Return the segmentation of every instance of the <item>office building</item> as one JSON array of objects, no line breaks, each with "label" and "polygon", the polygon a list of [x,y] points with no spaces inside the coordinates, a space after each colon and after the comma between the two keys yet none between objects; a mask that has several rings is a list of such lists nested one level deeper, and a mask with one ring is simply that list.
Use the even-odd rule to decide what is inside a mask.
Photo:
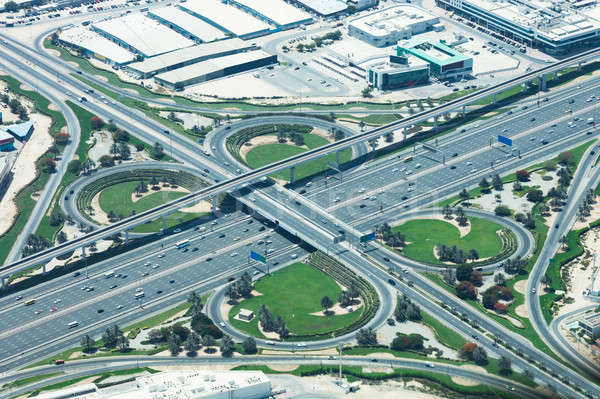
[{"label": "office building", "polygon": [[385,61],[372,64],[367,68],[367,80],[370,85],[380,90],[391,90],[403,88],[408,88],[429,82],[429,64],[426,62],[416,57],[402,56],[391,56]]},{"label": "office building", "polygon": [[376,11],[367,15],[350,20],[348,24],[348,33],[349,35],[360,39],[376,47],[382,47],[394,45],[400,40],[410,39],[413,35],[436,29],[436,25],[440,26],[438,17],[431,14],[424,9],[407,4],[403,4]]},{"label": "office building", "polygon": [[579,325],[591,339],[595,339],[600,337],[600,313],[596,312],[592,312],[588,314],[584,314],[579,321]]},{"label": "office building", "polygon": [[397,54],[399,56],[406,54],[410,54],[427,62],[429,65],[430,74],[441,79],[461,79],[472,74],[473,61],[471,57],[463,54],[447,45],[441,41],[437,42],[422,38],[412,38],[410,40],[398,43]]}]

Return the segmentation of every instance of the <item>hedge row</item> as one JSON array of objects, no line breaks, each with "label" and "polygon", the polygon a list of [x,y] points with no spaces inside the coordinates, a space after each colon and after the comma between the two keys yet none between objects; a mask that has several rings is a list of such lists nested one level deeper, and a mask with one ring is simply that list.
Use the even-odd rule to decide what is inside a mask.
[{"label": "hedge row", "polygon": [[98,179],[85,186],[77,195],[76,204],[79,211],[87,218],[92,220],[87,214],[87,208],[89,207],[94,196],[106,188],[116,184],[134,181],[139,181],[143,180],[148,182],[154,177],[160,181],[165,177],[168,179],[172,179],[179,185],[191,191],[196,191],[207,186],[206,182],[198,177],[186,172],[169,170],[151,169],[138,169],[140,170],[123,171]]},{"label": "hedge row", "polygon": [[313,127],[305,125],[291,124],[267,124],[256,126],[243,129],[227,138],[226,145],[228,152],[240,162],[245,164],[245,160],[240,156],[239,151],[242,145],[255,137],[270,134],[275,134],[279,131],[283,131],[287,133],[292,133],[307,134],[313,131]]}]

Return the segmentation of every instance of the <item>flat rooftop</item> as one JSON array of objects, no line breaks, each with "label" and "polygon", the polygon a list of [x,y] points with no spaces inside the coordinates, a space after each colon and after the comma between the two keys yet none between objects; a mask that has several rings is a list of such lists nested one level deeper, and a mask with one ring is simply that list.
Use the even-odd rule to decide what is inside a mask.
[{"label": "flat rooftop", "polygon": [[311,15],[300,9],[289,4],[282,0],[235,0],[235,2],[251,9],[272,21],[278,25],[283,26],[312,20]]},{"label": "flat rooftop", "polygon": [[438,17],[428,12],[424,9],[410,5],[398,5],[391,7],[376,11],[367,15],[351,20],[348,24],[356,28],[368,33],[373,36],[384,36],[392,32],[401,31],[414,24],[423,23],[435,24],[440,21]]},{"label": "flat rooftop", "polygon": [[411,39],[399,43],[400,48],[409,49],[414,53],[429,61],[439,65],[464,61],[471,58],[467,56],[441,42],[430,41],[429,39],[414,37]]},{"label": "flat rooftop", "polygon": [[395,71],[404,69],[408,70],[429,65],[427,62],[417,57],[410,55],[407,55],[408,63],[404,64],[395,63],[391,62],[389,58],[384,61],[375,61],[371,62],[366,65],[361,65],[364,67],[383,72],[388,71]]},{"label": "flat rooftop", "polygon": [[168,6],[166,7],[154,8],[149,11],[149,14],[160,18],[163,20],[188,32],[199,39],[204,42],[209,42],[225,38],[226,36],[225,32],[194,16],[174,6]]},{"label": "flat rooftop", "polygon": [[338,0],[294,0],[321,15],[325,16],[341,12],[347,9],[347,5],[344,1]]},{"label": "flat rooftop", "polygon": [[154,20],[139,13],[133,13],[125,16],[104,21],[93,24],[94,28],[102,31],[111,36],[116,38],[132,47],[144,55],[150,57],[194,45],[193,41],[183,36]]},{"label": "flat rooftop", "polygon": [[554,40],[570,39],[600,29],[600,5],[596,3],[581,7],[574,7],[570,2],[562,0],[533,0],[526,2],[515,3],[504,0],[467,0],[462,4],[470,4],[495,16],[509,21],[524,28],[531,33],[536,32],[546,38]]},{"label": "flat rooftop", "polygon": [[186,81],[195,77],[212,73],[233,66],[262,59],[272,55],[260,50],[256,50],[237,54],[226,56],[204,61],[194,64],[156,75],[155,78],[174,83],[179,82]]},{"label": "flat rooftop", "polygon": [[216,25],[236,35],[241,37],[259,32],[271,30],[271,26],[264,22],[252,16],[233,6],[222,3],[217,0],[189,0],[184,3],[179,4],[180,8],[202,16],[208,20],[212,21]]},{"label": "flat rooftop", "polygon": [[206,43],[182,49],[147,59],[143,61],[130,64],[128,67],[144,73],[150,73],[157,70],[175,65],[192,60],[217,54],[229,51],[251,49],[253,46],[238,38],[231,39],[210,43]]},{"label": "flat rooftop", "polygon": [[595,312],[591,314],[583,316],[581,320],[590,325],[593,327],[598,326],[600,325],[600,313]]},{"label": "flat rooftop", "polygon": [[96,32],[95,32],[85,27],[78,26],[70,29],[64,30],[59,33],[59,39],[76,46],[84,48],[101,56],[108,58],[113,61],[120,64],[131,62],[135,59],[135,55],[129,51],[120,46]]}]

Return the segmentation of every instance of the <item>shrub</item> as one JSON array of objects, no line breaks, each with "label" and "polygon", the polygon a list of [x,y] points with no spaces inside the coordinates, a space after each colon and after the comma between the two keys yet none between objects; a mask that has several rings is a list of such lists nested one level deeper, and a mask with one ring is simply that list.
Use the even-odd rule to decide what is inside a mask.
[{"label": "shrub", "polygon": [[502,205],[500,205],[496,207],[494,211],[497,216],[510,216],[511,214],[511,213],[510,209],[506,206]]},{"label": "shrub", "polygon": [[96,130],[102,129],[105,125],[105,122],[99,117],[94,115],[90,118],[90,122],[93,129]]},{"label": "shrub", "polygon": [[569,151],[565,151],[563,152],[562,152],[558,155],[559,163],[566,165],[572,164],[574,161],[574,155]]},{"label": "shrub", "polygon": [[458,297],[462,299],[469,299],[473,300],[476,299],[477,295],[477,291],[476,289],[471,282],[467,281],[464,281],[459,283],[456,287],[456,292]]},{"label": "shrub", "polygon": [[460,357],[468,359],[472,358],[473,351],[478,347],[476,343],[472,342],[466,342],[468,343],[464,344],[459,352]]},{"label": "shrub", "polygon": [[456,279],[459,281],[465,281],[469,280],[472,274],[473,270],[472,266],[468,265],[459,265],[456,270]]},{"label": "shrub", "polygon": [[390,347],[391,349],[400,351],[413,350],[419,350],[423,349],[423,337],[419,334],[410,334],[408,335],[399,333],[397,337],[391,342]]},{"label": "shrub", "polygon": [[115,162],[113,157],[109,155],[104,155],[98,159],[102,167],[109,167],[114,166]]},{"label": "shrub", "polygon": [[524,170],[517,170],[516,173],[516,177],[518,181],[524,182],[529,180],[530,175],[528,171]]},{"label": "shrub", "polygon": [[543,192],[540,190],[532,190],[527,193],[527,200],[531,202],[541,202],[543,199]]},{"label": "shrub", "polygon": [[508,308],[509,307],[505,304],[499,302],[495,302],[497,303],[494,303],[493,308],[497,313],[504,314],[507,312]]},{"label": "shrub", "polygon": [[54,173],[56,170],[56,163],[50,158],[43,158],[40,162],[40,166],[42,170],[46,173]]},{"label": "shrub", "polygon": [[114,140],[117,141],[128,141],[130,137],[128,132],[120,129],[116,131],[114,135]]},{"label": "shrub", "polygon": [[56,133],[55,138],[55,143],[59,145],[65,145],[69,142],[70,138],[70,135],[67,133]]},{"label": "shrub", "polygon": [[67,168],[70,173],[77,175],[80,173],[82,165],[81,166],[81,161],[78,159],[76,159],[69,162]]}]

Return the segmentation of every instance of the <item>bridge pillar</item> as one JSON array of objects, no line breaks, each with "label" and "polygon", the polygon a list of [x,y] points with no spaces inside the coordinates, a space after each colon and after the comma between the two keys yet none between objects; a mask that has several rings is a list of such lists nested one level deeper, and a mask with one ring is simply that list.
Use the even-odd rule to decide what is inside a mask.
[{"label": "bridge pillar", "polygon": [[7,278],[7,276],[2,276],[0,278],[1,284],[1,288],[3,291],[6,287],[6,285],[5,281]]},{"label": "bridge pillar", "polygon": [[336,151],[336,162],[339,168],[340,160],[340,151]]},{"label": "bridge pillar", "polygon": [[294,182],[294,177],[295,167],[291,167],[290,170],[290,184],[293,184]]},{"label": "bridge pillar", "polygon": [[371,142],[371,146],[373,153],[376,149],[376,145],[377,141],[378,138],[374,139]]},{"label": "bridge pillar", "polygon": [[212,205],[211,203],[211,208],[212,212],[216,214],[217,210],[217,197],[215,196],[214,195],[211,199]]},{"label": "bridge pillar", "polygon": [[583,63],[579,62],[577,67],[577,71],[580,72],[582,68],[582,64]]},{"label": "bridge pillar", "polygon": [[407,129],[405,126],[403,129],[403,141],[406,141],[407,135]]},{"label": "bridge pillar", "polygon": [[466,107],[464,104],[462,107],[462,117],[465,118],[466,116]]},{"label": "bridge pillar", "polygon": [[539,82],[540,82],[539,86],[539,90],[544,91],[546,91],[547,85],[547,79],[546,75],[543,75],[539,77]]},{"label": "bridge pillar", "polygon": [[166,230],[166,215],[162,215],[162,229],[164,233]]},{"label": "bridge pillar", "polygon": [[47,271],[46,270],[46,263],[43,263],[42,266],[42,275],[46,275]]},{"label": "bridge pillar", "polygon": [[497,102],[497,96],[495,92],[493,95],[493,104],[496,104]]},{"label": "bridge pillar", "polygon": [[434,129],[437,129],[438,125],[438,115],[434,115]]},{"label": "bridge pillar", "polygon": [[128,230],[125,230],[125,244],[129,243],[128,242]]}]

